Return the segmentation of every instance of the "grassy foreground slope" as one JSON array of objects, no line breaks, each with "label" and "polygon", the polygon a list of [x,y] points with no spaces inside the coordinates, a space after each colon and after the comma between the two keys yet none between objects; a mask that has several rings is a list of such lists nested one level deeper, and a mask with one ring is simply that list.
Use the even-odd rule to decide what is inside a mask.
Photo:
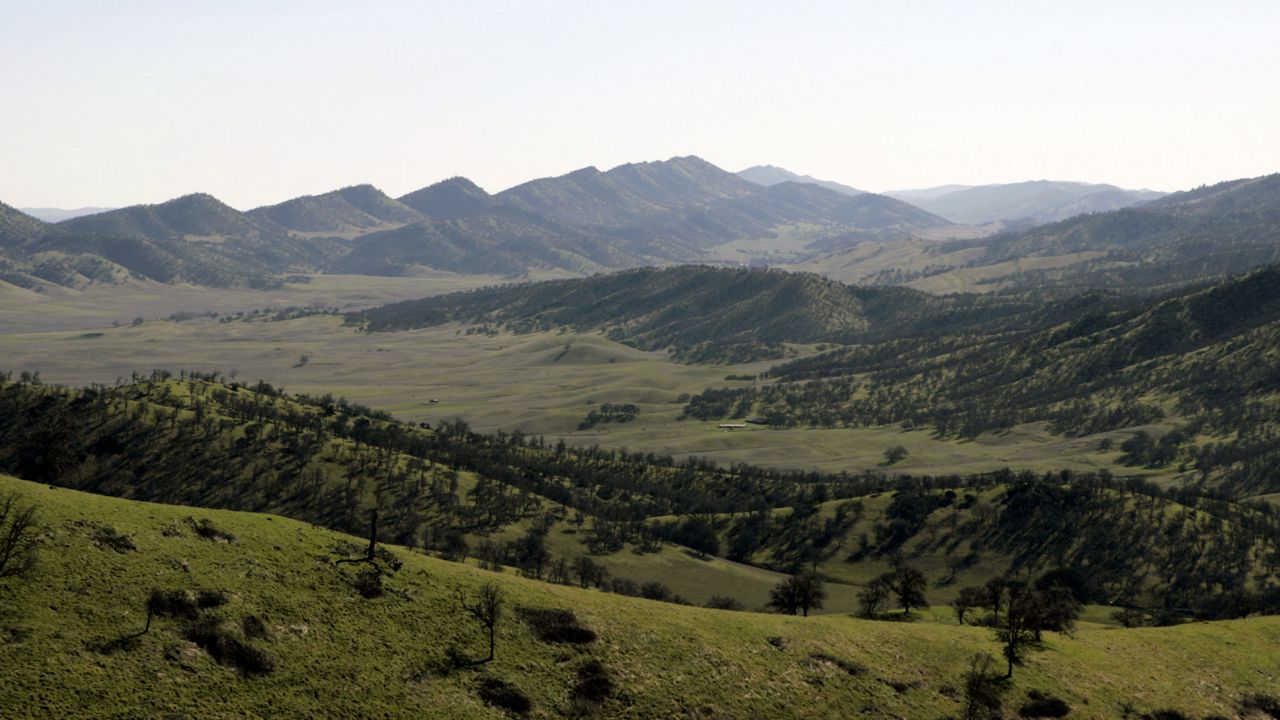
[{"label": "grassy foreground slope", "polygon": [[[606,717],[938,717],[959,713],[960,675],[972,653],[997,651],[989,629],[864,621],[841,616],[801,618],[718,611],[663,604],[535,582],[397,550],[405,565],[386,580],[386,596],[362,599],[343,578],[354,572],[332,564],[335,547],[359,540],[280,517],[149,504],[97,496],[0,477],[0,492],[14,491],[39,505],[44,532],[40,563],[31,576],[1,585],[0,714],[6,717],[400,717],[499,718],[506,714],[478,699],[483,678],[500,677],[530,697],[532,718],[572,715],[571,695],[578,669],[594,659],[606,668],[615,690],[596,712]],[[1073,706],[1071,718],[1118,717],[1124,703],[1140,712],[1172,707],[1197,716],[1234,713],[1246,692],[1274,692],[1280,680],[1280,617],[1155,629],[1105,630],[1085,625],[1073,640],[1052,635],[1006,691],[1006,706],[1018,707],[1032,688],[1057,695]],[[174,620],[158,619],[133,647],[105,654],[102,647],[143,628],[145,598],[152,588],[224,591],[230,602],[212,612],[229,626],[252,614],[265,622],[268,638],[252,641],[276,658],[274,672],[250,678],[217,663],[182,636]],[[544,644],[512,613],[499,626],[497,660],[477,668],[442,673],[440,661],[451,644],[472,656],[481,652],[484,636],[459,610],[455,596],[493,578],[502,585],[511,607],[570,608],[598,639],[581,645]],[[183,521],[191,515],[235,536],[230,543],[199,539]],[[115,551],[107,528],[129,537],[135,550]]]}]

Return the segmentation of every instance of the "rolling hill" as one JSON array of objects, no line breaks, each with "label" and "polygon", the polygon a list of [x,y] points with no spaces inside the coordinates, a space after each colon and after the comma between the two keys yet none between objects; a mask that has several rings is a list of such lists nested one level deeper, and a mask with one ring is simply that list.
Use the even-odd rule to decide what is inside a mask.
[{"label": "rolling hill", "polygon": [[1126,449],[1134,466],[1180,467],[1187,482],[1207,482],[1235,495],[1260,496],[1280,490],[1275,481],[1276,453],[1272,446],[1274,407],[1280,381],[1272,369],[1280,348],[1280,269],[1273,266],[1211,286],[1185,290],[1154,303],[1140,298],[1080,307],[1072,318],[1047,329],[1012,334],[956,336],[944,342],[909,339],[840,349],[776,367],[769,373],[778,383],[738,389],[711,390],[692,400],[686,412],[701,419],[758,414],[781,426],[796,424],[932,427],[941,436],[973,437],[1029,422],[1045,422],[1057,433],[1077,435],[1141,426],[1164,420],[1174,427]]}]

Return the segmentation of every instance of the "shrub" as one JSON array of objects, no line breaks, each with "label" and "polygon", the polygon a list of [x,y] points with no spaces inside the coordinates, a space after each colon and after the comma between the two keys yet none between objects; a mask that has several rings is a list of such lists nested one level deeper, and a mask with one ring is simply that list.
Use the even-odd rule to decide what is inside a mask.
[{"label": "shrub", "polygon": [[520,607],[516,612],[542,642],[577,644],[587,644],[597,639],[596,632],[580,624],[573,611],[562,609]]},{"label": "shrub", "polygon": [[612,696],[615,688],[612,680],[607,670],[603,664],[596,660],[592,660],[577,669],[577,679],[571,695],[575,709],[582,711],[590,711],[596,709]]},{"label": "shrub", "polygon": [[182,521],[187,524],[195,533],[200,538],[211,541],[232,542],[236,540],[235,536],[214,526],[210,520],[206,518],[197,521],[192,517],[189,516]]},{"label": "shrub", "polygon": [[224,628],[219,619],[211,617],[202,617],[186,626],[184,636],[203,649],[220,664],[234,666],[246,675],[257,675],[271,673],[275,668],[275,658],[265,651],[242,641]]},{"label": "shrub", "polygon": [[1041,692],[1037,690],[1029,690],[1028,695],[1028,701],[1019,708],[1019,716],[1026,718],[1059,718],[1066,717],[1070,711],[1069,705],[1061,699]]},{"label": "shrub", "polygon": [[353,586],[362,597],[369,599],[380,597],[384,591],[380,569],[374,565],[369,565],[359,571],[352,582]]},{"label": "shrub", "polygon": [[96,528],[92,538],[94,543],[101,547],[107,548],[120,553],[125,553],[138,550],[130,536],[118,532],[111,526],[101,526]]},{"label": "shrub", "polygon": [[208,590],[201,590],[196,595],[196,603],[200,609],[209,609],[219,607],[226,604],[229,600],[228,596],[224,591]]},{"label": "shrub", "polygon": [[516,687],[496,676],[484,676],[480,681],[478,692],[480,699],[488,705],[519,714],[528,713],[532,707],[531,701],[527,695]]},{"label": "shrub", "polygon": [[747,608],[735,598],[727,596],[713,595],[706,604],[707,608],[724,610],[743,611]]},{"label": "shrub", "polygon": [[1254,693],[1244,697],[1241,702],[1241,707],[1242,711],[1268,715],[1275,720],[1280,720],[1280,697],[1273,696],[1260,693]]},{"label": "shrub", "polygon": [[264,621],[254,615],[250,615],[243,618],[241,625],[242,631],[245,637],[252,639],[265,639],[270,635]]},{"label": "shrub", "polygon": [[832,664],[839,668],[851,676],[857,676],[867,673],[867,668],[855,662],[836,657],[822,653],[815,653],[810,655],[810,659],[820,662]]},{"label": "shrub", "polygon": [[147,609],[150,614],[162,617],[194,619],[199,615],[199,607],[195,594],[187,590],[152,590],[147,602]]}]

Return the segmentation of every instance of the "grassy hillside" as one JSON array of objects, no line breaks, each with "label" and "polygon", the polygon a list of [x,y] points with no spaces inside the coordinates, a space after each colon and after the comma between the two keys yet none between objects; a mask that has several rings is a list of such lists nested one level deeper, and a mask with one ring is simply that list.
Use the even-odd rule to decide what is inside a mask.
[{"label": "grassy hillside", "polygon": [[[144,715],[217,718],[278,716],[496,718],[508,715],[481,699],[496,678],[516,688],[531,704],[528,717],[559,717],[578,714],[634,718],[875,717],[934,718],[961,713],[962,674],[974,652],[999,652],[990,629],[945,624],[874,622],[839,616],[804,618],[688,608],[537,582],[392,548],[404,566],[385,577],[382,597],[363,599],[351,584],[359,566],[333,564],[360,541],[285,518],[141,503],[90,495],[0,477],[0,492],[15,492],[38,506],[43,530],[39,565],[30,578],[0,581],[5,639],[0,645],[0,671],[7,681],[0,708],[5,717],[123,718]],[[1237,714],[1246,695],[1275,692],[1280,679],[1280,621],[1263,618],[1125,631],[1083,623],[1074,638],[1051,635],[1004,690],[1005,706],[1014,713],[1034,690],[1063,699],[1075,718],[1108,718],[1172,708],[1196,716]],[[204,612],[228,636],[270,655],[274,670],[249,677],[215,660],[190,638],[189,621],[159,616],[144,635],[146,598],[152,589],[210,591],[226,603]],[[473,593],[486,581],[497,581],[509,611],[498,625],[496,660],[472,668],[448,669],[449,647],[472,659],[485,653],[485,635],[459,607],[457,592]],[[568,609],[596,638],[576,645],[543,641],[518,608]],[[203,539],[185,519],[234,537],[231,542]],[[598,704],[573,698],[584,674],[593,684]]]}]

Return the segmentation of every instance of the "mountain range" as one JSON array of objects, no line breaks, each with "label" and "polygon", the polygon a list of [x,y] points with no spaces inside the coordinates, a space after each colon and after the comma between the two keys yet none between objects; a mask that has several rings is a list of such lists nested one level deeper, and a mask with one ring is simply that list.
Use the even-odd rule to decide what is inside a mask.
[{"label": "mountain range", "polygon": [[536,271],[578,274],[712,259],[711,249],[729,242],[747,242],[766,249],[781,235],[810,245],[813,253],[868,238],[904,238],[950,226],[947,221],[893,198],[866,193],[853,197],[807,183],[782,182],[763,187],[693,156],[664,161],[628,164],[604,172],[590,166],[562,176],[531,181],[492,195],[464,178],[452,178],[393,199],[370,185],[360,185],[241,212],[204,193],[152,205],[133,206],[46,224],[7,207],[8,233],[22,240],[5,243],[5,279],[27,285],[48,282],[73,285],[135,277],[219,285],[263,285],[285,272],[343,272],[398,276],[423,269],[520,276]]},{"label": "mountain range", "polygon": [[520,278],[530,274],[578,276],[637,267],[697,263],[789,265],[844,281],[909,285],[925,291],[1158,287],[1223,276],[1280,259],[1276,234],[1280,200],[1275,176],[1239,180],[1167,196],[1100,185],[1042,181],[995,186],[937,188],[884,195],[862,192],[764,165],[732,174],[694,156],[626,165],[603,171],[590,166],[561,176],[530,181],[492,195],[466,178],[453,177],[394,199],[371,185],[358,185],[241,212],[206,194],[192,194],[154,205],[140,205],[48,223],[0,205],[0,281],[27,287],[121,282],[133,278],[217,286],[272,287],[287,273],[347,273],[391,276],[443,271]]}]

